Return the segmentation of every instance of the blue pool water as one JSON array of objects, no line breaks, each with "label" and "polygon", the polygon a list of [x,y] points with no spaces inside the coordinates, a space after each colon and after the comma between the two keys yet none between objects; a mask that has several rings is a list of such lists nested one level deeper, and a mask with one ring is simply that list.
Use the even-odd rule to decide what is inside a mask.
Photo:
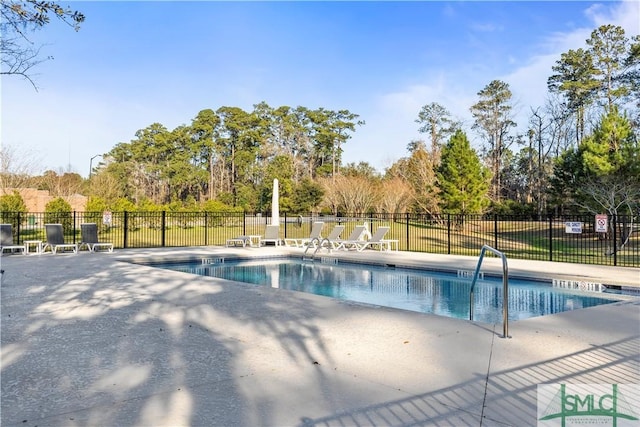
[{"label": "blue pool water", "polygon": [[[292,259],[262,259],[247,261],[230,261],[214,264],[205,264],[201,262],[153,264],[158,267],[200,275],[315,294],[352,301],[464,319],[469,318],[469,298],[471,279],[458,277],[454,274],[349,263],[329,264]],[[581,292],[555,288],[542,282],[509,279],[509,320],[516,320],[615,302],[618,300],[601,293]],[[503,283],[501,278],[479,279],[475,287],[474,320],[493,324],[502,320]]]}]

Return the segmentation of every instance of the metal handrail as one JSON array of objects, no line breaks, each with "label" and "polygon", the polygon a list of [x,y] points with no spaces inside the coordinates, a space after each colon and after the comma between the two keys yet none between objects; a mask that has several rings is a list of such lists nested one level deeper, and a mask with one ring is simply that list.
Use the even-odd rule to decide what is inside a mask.
[{"label": "metal handrail", "polygon": [[315,256],[317,252],[322,246],[325,241],[329,243],[329,247],[328,245],[329,253],[331,250],[330,245],[330,241],[327,238],[321,239],[317,237],[313,237],[309,242],[304,252],[303,257],[306,257],[307,253],[307,252],[312,246],[312,244],[315,249],[311,259],[315,259]]},{"label": "metal handrail", "polygon": [[491,251],[502,259],[503,269],[503,334],[502,338],[511,338],[508,334],[508,266],[505,254],[487,245],[483,245],[471,284],[470,295],[470,315],[469,319],[473,321],[474,294],[474,290],[480,270],[484,255],[487,250]]},{"label": "metal handrail", "polygon": [[318,250],[322,248],[325,242],[327,242],[327,249],[330,254],[331,252],[332,247],[331,242],[328,238],[323,238],[318,245],[315,250],[314,253],[313,257],[315,258],[315,256]]}]

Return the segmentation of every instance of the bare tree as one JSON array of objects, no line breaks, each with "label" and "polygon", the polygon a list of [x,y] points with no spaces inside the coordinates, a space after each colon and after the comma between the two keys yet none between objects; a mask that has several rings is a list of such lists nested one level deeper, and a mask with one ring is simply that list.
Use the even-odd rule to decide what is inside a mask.
[{"label": "bare tree", "polygon": [[402,178],[397,176],[392,178],[384,179],[381,183],[378,190],[379,193],[377,207],[382,213],[397,213],[406,211],[414,197],[414,192],[410,184]]},{"label": "bare tree", "polygon": [[121,195],[121,190],[117,179],[111,174],[103,172],[99,172],[91,178],[90,185],[90,194],[96,197],[99,197],[105,200],[109,204],[114,203]]},{"label": "bare tree", "polygon": [[410,197],[411,208],[420,212],[431,213],[437,212],[439,203],[437,182],[434,157],[428,152],[424,141],[419,140],[410,142],[407,148],[410,153],[409,157],[401,158],[387,170],[387,177],[399,177],[411,187]]},{"label": "bare tree", "polygon": [[331,207],[334,212],[341,211],[348,213],[365,213],[371,209],[375,204],[377,194],[374,182],[370,179],[360,176],[353,176],[337,175],[332,178],[322,178],[320,182],[325,192],[323,204],[328,207]]},{"label": "bare tree", "polygon": [[17,188],[24,187],[36,173],[40,168],[40,158],[35,153],[27,151],[21,151],[10,145],[5,144],[0,146],[0,190],[4,190],[7,188]]},{"label": "bare tree", "polygon": [[61,168],[58,171],[48,170],[39,179],[41,187],[49,191],[51,196],[58,197],[68,197],[81,192],[83,180],[79,174],[71,172],[64,172]]},{"label": "bare tree", "polygon": [[1,0],[0,5],[0,31],[3,35],[0,39],[0,74],[21,76],[30,82],[37,91],[37,87],[32,78],[32,69],[39,64],[52,58],[51,56],[45,57],[40,56],[40,47],[35,47],[27,33],[40,29],[49,23],[52,16],[67,24],[77,31],[85,18],[83,14],[77,11],[62,7],[53,1],[31,0]]},{"label": "bare tree", "polygon": [[[640,186],[637,178],[631,178],[621,179],[618,177],[608,177],[604,179],[598,179],[588,180],[583,187],[583,192],[592,198],[592,199],[600,209],[594,209],[594,205],[578,201],[577,204],[594,215],[599,213],[603,210],[610,215],[620,218],[626,218],[629,220],[622,224],[621,232],[617,242],[611,241],[612,247],[608,254],[613,254],[615,250],[621,249],[628,243],[634,229],[634,209],[637,209],[637,204],[640,199]],[[610,231],[614,225],[611,222],[609,225]]]}]

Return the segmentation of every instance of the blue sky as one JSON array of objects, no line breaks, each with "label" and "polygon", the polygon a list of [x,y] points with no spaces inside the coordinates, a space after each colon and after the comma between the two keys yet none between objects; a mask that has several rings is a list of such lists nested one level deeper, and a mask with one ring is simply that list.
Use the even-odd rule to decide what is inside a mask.
[{"label": "blue sky", "polygon": [[478,144],[468,107],[477,102],[477,93],[496,78],[511,85],[520,127],[524,130],[528,111],[544,103],[551,67],[566,50],[583,47],[592,30],[603,24],[621,25],[629,36],[640,33],[640,1],[616,2],[530,2],[432,1],[392,2],[208,2],[60,2],[84,13],[87,19],[78,33],[61,23],[53,23],[31,36],[35,44],[45,44],[42,52],[55,58],[36,68],[37,93],[27,81],[13,76],[2,78],[2,143],[37,160],[36,174],[48,169],[73,171],[87,177],[91,157],[110,151],[117,143],[131,141],[136,131],[158,121],[169,129],[189,123],[201,109],[235,105],[251,112],[254,104],[264,101],[273,107],[283,106],[350,110],[366,122],[344,146],[344,162],[366,161],[380,171],[404,155],[410,141],[422,138],[415,120],[422,105],[437,101],[467,125],[469,137]]}]

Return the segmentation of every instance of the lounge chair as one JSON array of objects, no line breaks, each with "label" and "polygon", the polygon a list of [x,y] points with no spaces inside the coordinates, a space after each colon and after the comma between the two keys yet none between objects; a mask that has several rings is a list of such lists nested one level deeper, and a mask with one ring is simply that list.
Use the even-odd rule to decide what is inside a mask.
[{"label": "lounge chair", "polygon": [[241,235],[234,238],[227,239],[226,242],[226,247],[232,247],[240,245],[240,246],[245,247],[246,247],[246,245],[251,243],[251,241],[248,235]]},{"label": "lounge chair", "polygon": [[26,253],[26,249],[25,245],[15,245],[13,240],[12,224],[0,224],[0,253],[4,254],[5,250],[9,250],[11,254],[16,250],[20,251],[24,254]]},{"label": "lounge chair", "polygon": [[320,247],[326,247],[329,249],[336,249],[342,241],[340,238],[341,233],[345,230],[345,226],[341,225],[336,225],[332,230],[328,236],[320,241]]},{"label": "lounge chair", "polygon": [[261,241],[262,235],[241,235],[234,238],[226,239],[226,246],[229,247],[241,245],[242,247],[246,247],[247,245],[251,247],[259,247]]},{"label": "lounge chair", "polygon": [[286,246],[290,246],[303,247],[310,244],[314,242],[314,239],[318,239],[318,243],[322,238],[321,233],[324,226],[324,222],[319,221],[313,223],[312,229],[308,238],[285,238],[284,242]]},{"label": "lounge chair", "polygon": [[44,253],[48,247],[54,255],[57,253],[58,249],[61,249],[63,252],[67,249],[71,249],[73,253],[77,253],[78,245],[74,243],[70,244],[65,243],[64,240],[63,228],[62,224],[45,224],[45,229],[47,242],[43,245],[42,252]]},{"label": "lounge chair", "polygon": [[376,231],[372,237],[367,241],[363,243],[356,243],[357,249],[358,251],[362,251],[368,247],[377,247],[380,251],[385,250],[392,250],[392,244],[396,244],[396,251],[398,244],[398,240],[384,239],[384,237],[391,228],[386,226],[380,226]]},{"label": "lounge chair", "polygon": [[102,248],[106,249],[109,252],[113,252],[113,244],[108,242],[99,242],[98,237],[98,231],[96,223],[82,223],[81,226],[81,241],[77,248],[80,249],[84,246],[88,247],[89,252],[93,252]]},{"label": "lounge chair", "polygon": [[281,240],[279,236],[279,225],[267,225],[265,231],[265,235],[260,241],[260,246],[264,246],[268,243],[274,243],[275,246],[281,246]]},{"label": "lounge chair", "polygon": [[366,242],[363,238],[367,231],[367,227],[364,225],[360,226],[356,226],[352,232],[346,240],[338,240],[339,243],[336,249],[343,249],[347,250],[352,248],[357,250],[358,246],[356,245]]}]

